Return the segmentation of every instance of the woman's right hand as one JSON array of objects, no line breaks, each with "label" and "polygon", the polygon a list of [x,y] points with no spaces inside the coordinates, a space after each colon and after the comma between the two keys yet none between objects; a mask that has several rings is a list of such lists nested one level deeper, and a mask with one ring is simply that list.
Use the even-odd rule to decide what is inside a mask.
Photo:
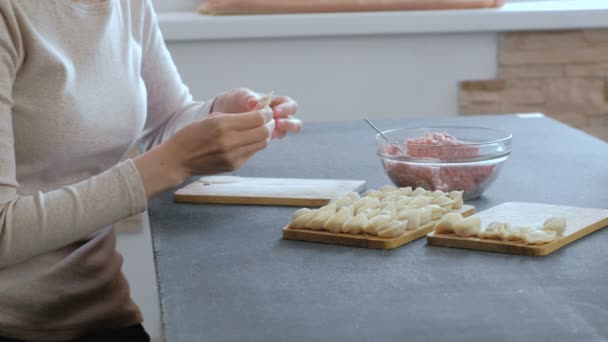
[{"label": "woman's right hand", "polygon": [[214,113],[181,129],[170,139],[138,157],[134,161],[142,179],[148,198],[152,197],[156,194],[178,185],[190,177],[196,175],[208,175],[237,170],[257,152],[263,149],[268,145],[272,132],[269,122],[273,119],[273,112],[268,106],[262,109],[240,114],[230,114]]}]

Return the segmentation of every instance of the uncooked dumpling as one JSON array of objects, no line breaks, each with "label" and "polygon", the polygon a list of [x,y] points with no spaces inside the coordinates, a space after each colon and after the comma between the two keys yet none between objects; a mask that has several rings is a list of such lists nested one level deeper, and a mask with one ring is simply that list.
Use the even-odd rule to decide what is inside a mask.
[{"label": "uncooked dumpling", "polygon": [[331,218],[335,213],[331,211],[328,210],[324,211],[319,210],[316,216],[306,224],[306,228],[309,228],[313,230],[321,230],[325,222]]},{"label": "uncooked dumpling", "polygon": [[361,214],[365,215],[368,220],[379,214],[380,210],[378,209],[367,209],[358,214],[357,215]]},{"label": "uncooked dumpling", "polygon": [[484,239],[502,239],[503,234],[502,231],[504,230],[508,230],[510,229],[510,225],[509,223],[497,222],[492,222],[483,230],[478,234],[478,237]]},{"label": "uncooked dumpling", "polygon": [[364,193],[364,197],[375,198],[381,198],[379,197],[383,194],[381,193],[383,192],[375,190],[371,190]]},{"label": "uncooked dumpling", "polygon": [[386,226],[391,223],[392,220],[391,217],[382,215],[378,215],[369,220],[367,224],[364,228],[363,231],[371,235],[377,235],[379,231],[380,231]]},{"label": "uncooked dumpling", "polygon": [[403,221],[407,220],[408,222],[407,227],[406,225],[406,230],[415,230],[419,228],[420,224],[420,212],[416,209],[408,209],[408,210],[401,212],[396,216],[396,220],[400,220]]},{"label": "uncooked dumpling", "polygon": [[393,211],[387,210],[382,210],[377,214],[379,215],[390,216],[391,218],[395,217],[395,213],[397,212]]},{"label": "uncooked dumpling", "polygon": [[298,217],[302,215],[311,211],[311,209],[307,208],[303,208],[295,211],[292,217],[292,220],[294,220]]},{"label": "uncooked dumpling", "polygon": [[367,225],[368,221],[368,220],[364,214],[360,214],[353,217],[352,217],[342,225],[341,230],[344,233],[356,234],[360,234],[365,226]]},{"label": "uncooked dumpling", "polygon": [[408,205],[415,208],[421,208],[430,204],[430,198],[422,196],[420,196],[411,200]]},{"label": "uncooked dumpling", "polygon": [[360,197],[359,193],[355,192],[351,192],[347,194],[346,197],[350,197],[353,201],[353,202],[359,200],[360,198]]},{"label": "uncooked dumpling", "polygon": [[395,205],[391,202],[387,202],[382,204],[381,203],[380,209],[383,210],[392,211],[396,211],[396,209]]},{"label": "uncooked dumpling", "polygon": [[463,200],[463,191],[453,191],[448,194],[449,200],[450,198],[453,202],[454,200],[453,207],[454,209],[458,209],[462,208],[464,203]]},{"label": "uncooked dumpling", "polygon": [[332,232],[333,233],[340,233],[342,225],[352,217],[352,209],[348,208],[342,208],[338,213],[334,215],[328,220],[323,224],[323,228]]},{"label": "uncooked dumpling", "polygon": [[447,211],[453,209],[454,201],[446,197],[439,197],[432,200],[431,203],[439,206]]},{"label": "uncooked dumpling", "polygon": [[420,224],[423,225],[427,224],[431,221],[432,217],[432,208],[426,207],[418,209],[418,210],[420,213]]},{"label": "uncooked dumpling", "polygon": [[565,232],[567,224],[567,220],[566,217],[560,216],[562,217],[552,217],[546,220],[543,225],[542,229],[546,231],[554,231],[557,235],[561,235]]},{"label": "uncooked dumpling", "polygon": [[426,190],[420,187],[417,188],[408,195],[411,197],[415,197],[423,195],[426,191]]},{"label": "uncooked dumpling", "polygon": [[354,211],[358,213],[360,208],[364,206],[367,206],[367,208],[376,209],[379,205],[379,200],[375,198],[365,197],[363,197],[357,201],[352,204]]},{"label": "uncooked dumpling", "polygon": [[412,187],[405,187],[403,188],[399,188],[398,192],[400,196],[408,196],[413,192]]},{"label": "uncooked dumpling", "polygon": [[401,236],[405,232],[405,228],[407,224],[406,222],[394,221],[392,221],[390,225],[385,229],[381,231],[378,233],[378,237],[385,238],[395,238]]},{"label": "uncooked dumpling", "polygon": [[389,193],[384,193],[380,198],[382,202],[394,202],[397,197],[399,197],[399,194],[396,192],[391,192]]},{"label": "uncooked dumpling", "polygon": [[406,206],[411,202],[413,198],[406,196],[398,196],[395,200],[395,207],[398,209],[402,207]]},{"label": "uncooked dumpling", "polygon": [[342,208],[342,207],[349,206],[353,203],[354,200],[350,197],[346,196],[339,199],[332,203],[335,203],[336,207],[338,210]]},{"label": "uncooked dumpling", "polygon": [[291,222],[289,226],[292,228],[299,229],[306,228],[307,223],[317,216],[318,212],[318,209],[314,209],[302,214],[297,217]]},{"label": "uncooked dumpling", "polygon": [[504,229],[501,230],[500,235],[500,239],[507,241],[514,241],[523,240],[525,235],[534,230],[534,228],[525,226],[521,226],[511,227],[510,225],[506,225]]},{"label": "uncooked dumpling", "polygon": [[447,213],[436,223],[434,227],[434,231],[441,234],[454,233],[454,228],[456,224],[464,219],[462,215],[458,213]]},{"label": "uncooked dumpling", "polygon": [[378,205],[375,203],[369,203],[362,206],[357,209],[356,214],[358,214],[370,209],[378,209]]},{"label": "uncooked dumpling", "polygon": [[524,235],[523,240],[528,244],[539,244],[537,245],[548,243],[554,240],[557,236],[556,232],[548,230],[533,230]]},{"label": "uncooked dumpling", "polygon": [[435,191],[429,194],[429,197],[434,198],[441,197],[445,195],[445,193],[443,191],[439,190],[435,190]]},{"label": "uncooked dumpling", "polygon": [[320,208],[319,207],[319,211],[323,212],[326,211],[333,213],[336,213],[337,207],[336,203],[331,203],[327,205]]},{"label": "uncooked dumpling", "polygon": [[481,219],[478,215],[474,215],[463,219],[457,223],[453,226],[453,230],[456,235],[463,237],[476,237],[481,230]]},{"label": "uncooked dumpling", "polygon": [[427,206],[425,207],[431,209],[431,219],[434,220],[440,219],[443,214],[445,213],[445,209],[444,209],[437,205],[433,204]]},{"label": "uncooked dumpling", "polygon": [[398,189],[397,187],[390,185],[385,185],[380,188],[379,191],[385,193],[394,191]]}]

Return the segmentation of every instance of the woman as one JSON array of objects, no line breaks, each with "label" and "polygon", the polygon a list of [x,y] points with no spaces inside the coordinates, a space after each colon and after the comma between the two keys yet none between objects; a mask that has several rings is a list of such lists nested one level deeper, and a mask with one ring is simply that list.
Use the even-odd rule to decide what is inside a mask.
[{"label": "woman", "polygon": [[[188,89],[184,86],[165,46],[150,1],[88,0],[0,0],[0,337],[0,341],[148,341],[148,336],[140,325],[141,313],[130,297],[128,285],[121,271],[122,258],[115,250],[116,237],[111,224],[145,210],[149,198],[181,183],[193,175],[209,175],[237,169],[254,154],[267,146],[271,133],[281,139],[286,133],[300,131],[301,123],[290,116],[296,112],[296,103],[287,97],[275,97],[270,106],[262,108],[259,94],[243,89],[229,91],[206,103],[193,101]],[[135,142],[146,152],[132,160],[119,161]]]}]

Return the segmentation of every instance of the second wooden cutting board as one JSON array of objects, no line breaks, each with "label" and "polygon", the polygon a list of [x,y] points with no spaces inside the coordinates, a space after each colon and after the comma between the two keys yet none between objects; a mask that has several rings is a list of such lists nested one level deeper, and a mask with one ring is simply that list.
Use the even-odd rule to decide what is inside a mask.
[{"label": "second wooden cutting board", "polygon": [[178,190],[175,194],[175,202],[237,204],[275,205],[292,206],[324,206],[332,199],[341,197],[350,192],[354,191],[359,192],[365,189],[366,182],[361,180],[300,179],[278,178],[255,178],[233,177],[225,183],[223,178],[218,177],[219,183],[213,183],[213,177],[203,177],[201,181],[194,182]]}]

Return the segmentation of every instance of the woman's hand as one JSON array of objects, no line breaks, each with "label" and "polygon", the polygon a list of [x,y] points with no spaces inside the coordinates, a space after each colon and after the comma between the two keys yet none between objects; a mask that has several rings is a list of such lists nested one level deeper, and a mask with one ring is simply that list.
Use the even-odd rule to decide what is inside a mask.
[{"label": "woman's hand", "polygon": [[196,175],[208,175],[237,170],[257,152],[263,149],[268,145],[272,132],[267,124],[273,120],[273,112],[267,107],[261,109],[239,114],[229,114],[215,113],[180,130],[169,140],[138,157],[134,161],[143,182],[146,193],[149,198],[156,194],[178,185],[190,177]]},{"label": "woman's hand", "polygon": [[[212,108],[212,112],[218,112],[232,114],[246,112],[261,107],[259,102],[264,96],[264,95],[245,88],[238,88],[220,94],[216,98]],[[273,111],[273,115],[276,122],[273,137],[280,139],[289,133],[298,133],[302,128],[302,122],[298,119],[292,117],[297,112],[297,103],[291,98],[284,96],[273,96],[270,106]]]}]

